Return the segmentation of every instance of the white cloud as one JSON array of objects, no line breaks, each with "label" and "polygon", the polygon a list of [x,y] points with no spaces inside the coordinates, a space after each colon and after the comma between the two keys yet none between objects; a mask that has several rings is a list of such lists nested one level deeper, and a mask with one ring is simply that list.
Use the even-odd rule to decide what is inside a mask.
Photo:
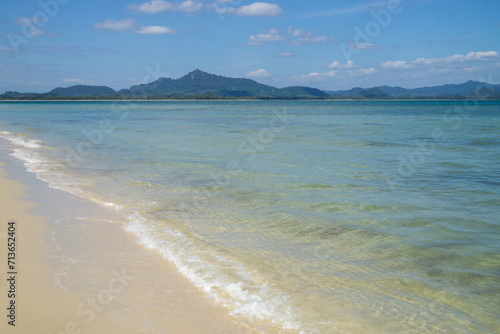
[{"label": "white cloud", "polygon": [[248,43],[246,44],[251,45],[260,45],[269,42],[273,42],[282,41],[286,38],[281,35],[280,35],[278,30],[276,29],[272,29],[268,31],[264,31],[263,33],[255,35],[252,35],[248,38],[250,39]]},{"label": "white cloud", "polygon": [[202,3],[191,0],[186,0],[176,7],[176,10],[179,10],[185,12],[193,12],[201,10],[203,6]]},{"label": "white cloud", "polygon": [[300,29],[294,29],[293,27],[289,27],[286,32],[277,29],[273,29],[269,30],[257,35],[250,35],[248,45],[260,45],[269,42],[289,41],[289,45],[295,45],[310,44],[328,42],[329,40],[334,41],[336,40],[334,38],[330,39],[325,36],[317,36],[316,32],[312,31],[306,32]]},{"label": "white cloud", "polygon": [[[289,27],[287,33],[288,31],[288,35],[292,35],[293,39],[290,43],[291,45],[308,44],[312,44],[317,43],[326,42],[328,41],[328,37],[324,36],[316,36],[316,33],[313,31],[309,31],[307,32],[300,29],[294,29],[293,27]],[[336,39],[331,39],[334,40]]]},{"label": "white cloud", "polygon": [[494,51],[480,51],[478,52],[470,52],[466,55],[456,54],[452,56],[439,58],[419,58],[411,62],[412,64],[419,65],[439,65],[443,66],[448,65],[453,65],[457,66],[462,64],[468,61],[499,61],[500,59],[498,52]]},{"label": "white cloud", "polygon": [[271,75],[267,70],[263,69],[259,69],[257,70],[248,72],[247,71],[245,75],[248,77],[257,78],[266,78],[271,76]]},{"label": "white cloud", "polygon": [[154,14],[159,13],[165,11],[174,11],[193,12],[201,10],[203,8],[203,4],[199,1],[189,0],[184,1],[178,4],[161,0],[151,0],[153,1],[143,3],[139,5],[135,4],[129,5],[125,7],[132,12],[137,12],[150,14]]},{"label": "white cloud", "polygon": [[287,52],[285,52],[278,55],[280,57],[293,57],[293,53]]},{"label": "white cloud", "polygon": [[348,60],[344,66],[344,68],[353,68],[357,67],[352,60]]},{"label": "white cloud", "polygon": [[466,55],[458,54],[446,57],[436,58],[418,58],[409,62],[401,60],[383,62],[379,65],[381,69],[394,70],[401,70],[426,71],[436,73],[452,72],[453,71],[461,70],[471,72],[480,68],[476,66],[471,66],[472,63],[477,62],[500,62],[500,55],[495,51],[480,51],[476,52],[470,52]]},{"label": "white cloud", "polygon": [[128,18],[127,18],[117,21],[111,20],[107,20],[101,23],[94,24],[93,28],[97,29],[108,30],[121,31],[125,31],[134,29],[136,27],[137,23],[134,19]]},{"label": "white cloud", "polygon": [[36,24],[45,21],[35,22],[33,20],[26,17],[21,17],[16,20],[16,24],[24,26],[28,28],[26,31],[28,35],[35,36],[43,35],[46,33],[34,25]]},{"label": "white cloud", "polygon": [[381,48],[382,47],[373,43],[360,43],[354,44],[353,42],[352,46],[359,50],[373,50]]},{"label": "white cloud", "polygon": [[465,60],[465,56],[457,54],[452,56],[447,57],[440,59],[444,62],[449,63],[463,62]]},{"label": "white cloud", "polygon": [[436,59],[423,58],[419,58],[411,62],[413,64],[424,65],[428,65],[437,61]]},{"label": "white cloud", "polygon": [[[437,85],[449,83],[461,83],[470,80],[485,81],[483,73],[491,73],[495,75],[500,75],[500,54],[496,51],[478,51],[465,54],[457,54],[449,56],[436,58],[419,58],[412,60],[396,60],[383,62],[360,68],[352,62],[333,61],[326,67],[330,70],[322,73],[315,72],[303,75],[297,75],[289,79],[296,84],[321,85],[323,89],[337,89],[340,82],[344,89],[349,89],[355,86],[370,87],[381,85],[400,86],[411,88],[432,85]],[[327,80],[334,76],[336,80]]]},{"label": "white cloud", "polygon": [[485,52],[470,52],[465,56],[465,60],[473,60],[486,61],[495,59],[498,60],[499,56],[498,52],[494,51],[487,51]]},{"label": "white cloud", "polygon": [[361,68],[357,70],[353,71],[349,71],[349,74],[352,75],[371,75],[379,72],[380,71],[374,68],[375,67],[372,67],[368,68]]},{"label": "white cloud", "polygon": [[333,62],[326,67],[329,69],[339,68],[348,69],[355,68],[357,67],[352,60],[348,60],[345,64],[340,64],[340,62],[339,61],[335,61]]},{"label": "white cloud", "polygon": [[231,14],[241,16],[269,16],[267,17],[277,16],[281,14],[282,10],[279,5],[275,4],[260,2],[256,2],[251,4],[238,7],[230,5],[234,1],[218,1],[219,3],[223,3],[223,7],[216,4],[213,4],[207,7],[212,9],[219,14]]},{"label": "white cloud", "polygon": [[340,63],[339,61],[336,61],[332,62],[329,66],[328,64],[327,68],[332,69],[339,67]]},{"label": "white cloud", "polygon": [[65,83],[80,83],[80,84],[85,82],[85,80],[76,78],[62,78],[62,82]]},{"label": "white cloud", "polygon": [[293,45],[306,44],[312,44],[316,43],[327,42],[328,40],[329,39],[325,36],[318,36],[314,37],[299,37],[298,39],[291,41],[290,45],[291,44]]},{"label": "white cloud", "polygon": [[313,72],[305,75],[297,76],[293,77],[292,80],[297,80],[302,83],[311,83],[324,81],[332,78],[338,75],[336,71],[329,71],[323,73]]},{"label": "white cloud", "polygon": [[127,9],[134,12],[139,12],[151,14],[160,13],[160,12],[168,10],[172,8],[174,6],[169,2],[168,2],[161,0],[154,0],[149,2],[143,3],[139,5],[134,4],[126,6]]},{"label": "white cloud", "polygon": [[111,20],[107,20],[101,23],[98,23],[93,26],[95,29],[104,30],[123,31],[127,31],[134,32],[140,34],[176,34],[178,31],[174,29],[163,26],[146,26],[138,27],[138,23],[133,19],[128,18],[117,21]]},{"label": "white cloud", "polygon": [[382,67],[386,69],[398,69],[411,67],[408,65],[406,61],[397,60],[395,61],[388,61],[381,64],[381,68]]},{"label": "white cloud", "polygon": [[165,26],[143,26],[136,32],[139,34],[176,34],[177,30],[169,28]]},{"label": "white cloud", "polygon": [[255,3],[237,8],[235,14],[239,16],[276,16],[282,14],[282,9],[278,5],[274,4],[267,3],[261,2],[255,2]]}]

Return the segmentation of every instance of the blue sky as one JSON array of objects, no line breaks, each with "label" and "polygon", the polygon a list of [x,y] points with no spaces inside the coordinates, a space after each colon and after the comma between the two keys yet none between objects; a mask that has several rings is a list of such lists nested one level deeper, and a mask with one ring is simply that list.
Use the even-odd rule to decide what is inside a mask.
[{"label": "blue sky", "polygon": [[401,86],[409,88],[450,83],[460,83],[469,80],[500,82],[500,0],[354,0],[350,1],[332,0],[299,1],[293,0],[248,1],[244,0],[155,0],[151,1],[131,0],[21,0],[17,1],[2,1],[0,5],[0,93],[8,90],[44,92],[56,87],[65,87],[77,84],[104,85],[119,89],[165,77],[177,78],[195,69],[226,76],[252,78],[259,82],[278,86],[305,85],[327,90],[344,89],[382,85]]}]

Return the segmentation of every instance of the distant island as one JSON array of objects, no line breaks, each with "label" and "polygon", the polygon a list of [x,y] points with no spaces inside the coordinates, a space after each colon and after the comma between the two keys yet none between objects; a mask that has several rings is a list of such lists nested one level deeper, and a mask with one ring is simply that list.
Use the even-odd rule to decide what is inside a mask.
[{"label": "distant island", "polygon": [[147,84],[136,85],[129,88],[116,91],[109,87],[103,86],[97,86],[77,85],[65,88],[58,87],[47,93],[23,93],[12,91],[8,91],[0,95],[0,100],[125,100],[186,99],[218,99],[222,100],[237,99],[359,99],[491,99],[500,99],[500,85],[495,85],[474,81],[470,81],[460,84],[450,84],[438,86],[407,89],[400,87],[381,86],[370,88],[353,88],[349,90],[325,91],[309,87],[297,86],[278,88],[262,84],[250,79],[225,77],[196,70],[178,79],[162,78]]}]

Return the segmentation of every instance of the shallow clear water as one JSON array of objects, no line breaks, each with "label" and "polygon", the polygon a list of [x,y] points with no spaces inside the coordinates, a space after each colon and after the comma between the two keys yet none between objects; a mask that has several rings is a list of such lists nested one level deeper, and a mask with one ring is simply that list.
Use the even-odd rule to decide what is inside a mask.
[{"label": "shallow clear water", "polygon": [[260,101],[184,102],[60,102],[0,103],[0,136],[11,141],[15,156],[25,161],[27,168],[54,187],[93,199],[129,216],[127,229],[137,235],[139,242],[160,253],[216,302],[227,306],[230,312],[257,321],[271,321],[287,329],[310,333],[495,333],[500,326],[500,129],[500,101]]}]

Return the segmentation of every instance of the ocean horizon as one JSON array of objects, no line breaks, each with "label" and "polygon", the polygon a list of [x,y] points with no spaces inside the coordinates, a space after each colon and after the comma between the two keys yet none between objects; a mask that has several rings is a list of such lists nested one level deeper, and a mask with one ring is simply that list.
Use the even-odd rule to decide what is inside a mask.
[{"label": "ocean horizon", "polygon": [[496,333],[500,327],[500,218],[498,210],[500,202],[500,101],[457,100],[405,101],[112,101],[0,102],[0,137],[9,141],[12,155],[51,187],[92,200],[127,217],[124,228],[135,236],[136,242],[168,261],[214,304],[225,307],[229,315],[242,317],[257,325],[266,321],[293,333]]}]

